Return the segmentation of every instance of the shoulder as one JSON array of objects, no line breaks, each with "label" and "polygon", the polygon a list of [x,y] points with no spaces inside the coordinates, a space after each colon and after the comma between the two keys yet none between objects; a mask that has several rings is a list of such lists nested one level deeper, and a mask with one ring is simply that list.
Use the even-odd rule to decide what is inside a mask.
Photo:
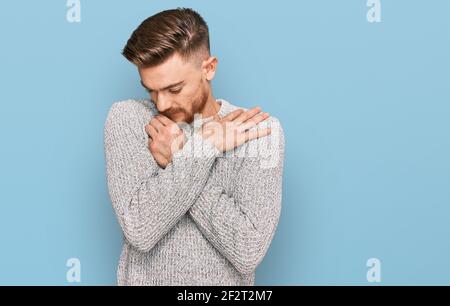
[{"label": "shoulder", "polygon": [[[269,118],[262,122],[258,124],[258,129],[270,128],[271,132],[270,134],[254,140],[253,146],[257,148],[253,150],[249,150],[249,157],[255,156],[258,161],[261,168],[266,169],[277,168],[282,166],[284,158],[285,145],[284,134],[283,128],[279,119],[274,116],[270,116]],[[252,146],[251,141],[248,145]]]},{"label": "shoulder", "polygon": [[270,128],[271,131],[269,135],[248,141],[236,149],[235,155],[239,157],[245,157],[242,161],[242,165],[248,165],[245,167],[257,167],[260,169],[270,169],[282,167],[284,158],[285,146],[284,133],[283,128],[278,118],[274,116],[270,116],[269,118],[260,123],[255,127],[250,130],[256,129],[259,130],[267,128]]},{"label": "shoulder", "polygon": [[[260,123],[252,129],[260,129],[271,128],[271,133],[267,136],[252,140],[244,144],[238,151],[245,150],[243,151],[250,149],[247,147],[259,147],[258,151],[264,150],[264,155],[271,155],[276,154],[283,153],[284,149],[285,142],[284,137],[284,132],[281,121],[277,117],[273,116],[268,116],[270,117]],[[241,109],[245,111],[250,110],[247,108],[233,104],[227,101],[226,102],[226,115],[236,110]]]},{"label": "shoulder", "polygon": [[[145,138],[145,132],[144,127],[157,112],[155,105],[146,99],[128,99],[115,102],[110,106],[104,125],[105,135],[109,135],[115,130],[125,130],[141,137]],[[121,132],[125,134],[125,131]]]},{"label": "shoulder", "polygon": [[270,155],[283,153],[284,149],[285,142],[284,137],[284,131],[281,123],[279,119],[274,116],[270,116],[269,118],[263,121],[258,124],[257,129],[261,129],[270,128],[271,133],[269,135],[256,139],[257,144],[258,142],[259,151],[265,155]]},{"label": "shoulder", "polygon": [[[283,128],[281,122],[278,118],[274,116],[270,116],[269,118],[262,122],[258,124],[258,128],[267,128],[267,127],[271,128],[272,132],[272,134],[271,132],[272,137],[282,137],[284,141],[284,133]],[[227,102],[226,107],[227,105],[226,114],[228,114],[236,110],[241,109],[245,111],[249,110],[249,108],[242,107],[231,103]]]},{"label": "shoulder", "polygon": [[107,119],[112,120],[112,119],[123,120],[138,120],[142,119],[146,117],[150,117],[154,116],[157,111],[153,103],[146,99],[128,99],[126,100],[118,101],[113,103],[110,107],[108,112]]},{"label": "shoulder", "polygon": [[271,128],[272,133],[269,135],[278,136],[284,136],[284,133],[283,128],[281,122],[278,118],[274,116],[270,116],[269,118],[262,122],[257,126],[260,128],[267,128],[265,127]]},{"label": "shoulder", "polygon": [[[260,123],[252,129],[262,130],[260,129],[270,128],[271,132],[269,135],[258,138],[245,143],[236,149],[235,155],[238,156],[245,157],[246,162],[252,163],[257,162],[261,168],[267,168],[280,167],[282,164],[284,159],[285,145],[285,139],[283,126],[279,118],[275,116],[271,116]],[[248,110],[243,108],[241,109]]]}]

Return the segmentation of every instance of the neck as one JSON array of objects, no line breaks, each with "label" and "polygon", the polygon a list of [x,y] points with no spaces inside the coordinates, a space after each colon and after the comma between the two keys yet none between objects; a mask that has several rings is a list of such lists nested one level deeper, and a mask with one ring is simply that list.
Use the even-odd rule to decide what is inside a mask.
[{"label": "neck", "polygon": [[212,116],[215,119],[219,118],[218,117],[218,113],[220,109],[221,105],[221,103],[217,102],[215,98],[213,96],[211,92],[210,92],[208,96],[208,99],[201,113],[202,117],[203,118],[207,118]]}]

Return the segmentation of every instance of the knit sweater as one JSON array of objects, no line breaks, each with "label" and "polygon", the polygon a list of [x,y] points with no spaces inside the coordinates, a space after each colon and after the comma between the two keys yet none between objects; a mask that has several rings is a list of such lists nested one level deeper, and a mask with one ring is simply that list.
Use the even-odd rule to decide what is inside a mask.
[{"label": "knit sweater", "polygon": [[[181,125],[187,140],[182,149],[174,154],[172,160],[165,168],[161,168],[156,162],[148,148],[148,136],[145,131],[145,126],[158,111],[150,99],[115,101],[109,110],[104,127],[104,141],[107,182],[110,199],[123,234],[123,246],[117,271],[118,285],[254,285],[255,270],[267,252],[277,227],[281,210],[284,149],[284,132],[277,118],[271,116],[257,127],[271,127],[272,131],[270,135],[250,141],[232,150],[222,153],[210,142],[202,138],[197,132],[200,125],[205,119],[197,119],[190,124]],[[223,99],[217,99],[220,104],[219,116],[224,116],[238,107]]]}]

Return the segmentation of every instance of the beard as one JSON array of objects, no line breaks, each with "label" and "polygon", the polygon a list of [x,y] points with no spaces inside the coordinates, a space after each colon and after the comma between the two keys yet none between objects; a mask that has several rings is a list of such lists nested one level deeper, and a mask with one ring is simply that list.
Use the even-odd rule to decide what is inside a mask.
[{"label": "beard", "polygon": [[177,108],[171,109],[168,111],[160,113],[173,121],[177,123],[185,123],[190,124],[194,121],[195,115],[202,112],[207,102],[208,98],[208,94],[207,90],[202,87],[199,90],[198,95],[194,96],[188,104],[190,109]]}]

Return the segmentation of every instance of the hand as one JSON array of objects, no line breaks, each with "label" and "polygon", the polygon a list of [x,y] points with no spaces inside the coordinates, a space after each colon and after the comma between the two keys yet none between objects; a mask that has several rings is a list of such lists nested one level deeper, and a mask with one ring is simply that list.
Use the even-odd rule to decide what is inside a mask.
[{"label": "hand", "polygon": [[231,150],[250,140],[266,136],[271,133],[271,129],[267,128],[258,130],[256,129],[250,131],[249,129],[270,117],[268,113],[261,113],[261,109],[258,107],[245,111],[241,109],[236,110],[230,113],[221,119],[214,119],[203,124],[201,128],[200,134],[203,138],[212,142],[219,151],[224,152]]},{"label": "hand", "polygon": [[173,154],[182,149],[186,141],[186,138],[183,131],[176,123],[165,116],[158,114],[152,118],[149,124],[145,126],[145,131],[149,136],[148,147],[158,165],[164,169],[172,160]]}]

